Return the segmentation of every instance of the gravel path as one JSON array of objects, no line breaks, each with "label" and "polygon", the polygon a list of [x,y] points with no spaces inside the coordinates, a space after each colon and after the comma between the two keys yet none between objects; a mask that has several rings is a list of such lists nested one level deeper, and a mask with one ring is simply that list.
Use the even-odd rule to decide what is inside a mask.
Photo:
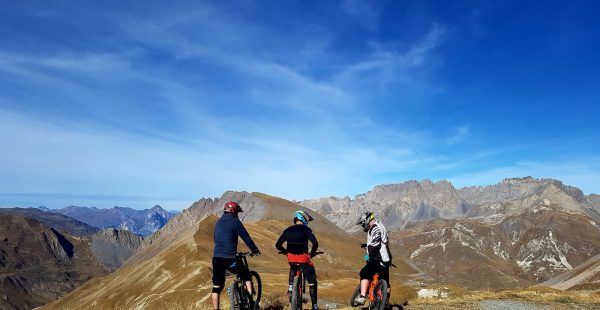
[{"label": "gravel path", "polygon": [[522,302],[518,301],[495,300],[493,301],[484,301],[480,303],[482,309],[485,310],[540,310],[553,309],[546,306],[541,306],[529,303]]},{"label": "gravel path", "polygon": [[536,304],[518,301],[500,300],[492,300],[488,301],[484,301],[480,303],[481,309],[486,310],[551,310],[574,309],[600,309],[600,306],[590,305],[580,305],[567,303],[563,304],[556,304],[548,305]]}]

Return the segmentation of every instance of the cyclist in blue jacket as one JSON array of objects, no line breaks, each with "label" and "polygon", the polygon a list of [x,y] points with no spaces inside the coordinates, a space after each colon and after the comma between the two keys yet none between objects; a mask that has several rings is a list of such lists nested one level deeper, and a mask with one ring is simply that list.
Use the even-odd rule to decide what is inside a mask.
[{"label": "cyclist in blue jacket", "polygon": [[224,212],[220,219],[216,222],[214,233],[214,246],[212,262],[213,272],[212,279],[213,285],[211,297],[214,309],[220,309],[220,294],[224,288],[226,273],[227,270],[235,274],[239,274],[241,278],[245,281],[246,289],[252,294],[251,276],[248,268],[242,268],[242,264],[236,258],[238,240],[238,236],[242,239],[250,249],[254,255],[259,255],[260,251],[251,238],[244,226],[238,218],[238,213],[243,211],[237,202],[227,202],[224,206]]}]

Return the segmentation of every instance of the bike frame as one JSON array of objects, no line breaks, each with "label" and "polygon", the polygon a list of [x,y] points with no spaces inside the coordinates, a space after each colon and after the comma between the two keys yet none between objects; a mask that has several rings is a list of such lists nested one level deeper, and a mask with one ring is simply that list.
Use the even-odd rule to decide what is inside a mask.
[{"label": "bike frame", "polygon": [[[249,267],[246,256],[246,253],[238,253],[237,258],[241,261],[242,265],[242,267],[249,271]],[[237,275],[236,273],[236,282],[238,282],[243,292],[241,293],[249,293],[246,289],[245,283],[240,276],[239,272]]]},{"label": "bike frame", "polygon": [[299,277],[301,279],[300,284],[301,286],[300,294],[301,298],[302,296],[305,292],[305,287],[306,287],[305,283],[306,281],[303,272],[303,268],[304,264],[303,264],[297,263],[299,264],[293,264],[298,267],[298,270],[296,270],[296,274],[295,276]]},{"label": "bike frame", "polygon": [[368,297],[371,303],[372,302],[375,300],[375,288],[377,285],[379,278],[379,273],[375,273],[369,284],[368,293]]},{"label": "bike frame", "polygon": [[[233,287],[237,292],[240,304],[243,308],[250,305],[244,305],[248,302],[247,298],[252,300],[257,303],[260,300],[253,300],[253,293],[254,294],[260,294],[261,287],[255,287],[255,283],[253,283],[252,288],[253,292],[249,292],[246,288],[246,283],[241,277],[239,272],[236,275],[235,285]],[[236,254],[236,259],[241,263],[241,268],[245,268],[249,272],[253,272],[250,271],[248,262],[246,256],[254,256],[250,253],[246,253],[240,252]],[[260,286],[260,278],[257,278],[258,284],[256,285]],[[255,275],[258,277],[258,274]]]}]

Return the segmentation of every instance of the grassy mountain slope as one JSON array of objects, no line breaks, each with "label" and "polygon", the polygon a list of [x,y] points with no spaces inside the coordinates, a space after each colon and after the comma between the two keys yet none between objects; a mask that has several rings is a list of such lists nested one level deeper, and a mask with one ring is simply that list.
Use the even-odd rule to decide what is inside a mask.
[{"label": "grassy mountain slope", "polygon": [[[116,308],[139,309],[191,308],[208,306],[211,287],[211,279],[212,234],[217,217],[209,214],[205,219],[190,226],[156,255],[138,260],[134,263],[128,263],[114,273],[105,277],[94,279],[62,299],[43,307],[43,309]],[[320,249],[326,253],[315,258],[320,290],[321,300],[345,303],[351,294],[358,281],[358,271],[364,263],[362,257],[364,253],[358,245],[362,240],[348,234],[319,215],[311,225],[319,241]],[[264,202],[261,212],[264,216],[259,222],[245,224],[252,237],[262,251],[262,256],[255,258],[250,258],[249,263],[252,269],[258,271],[263,279],[263,289],[267,300],[283,296],[287,288],[287,279],[288,267],[285,257],[277,254],[274,244],[280,233],[291,224],[291,216],[294,210],[301,207],[293,203],[276,197],[255,193],[256,197]],[[415,271],[399,258],[395,263],[400,268],[392,270],[393,286],[401,291],[400,282],[405,280]],[[245,246],[240,246],[239,250],[244,250]]]}]

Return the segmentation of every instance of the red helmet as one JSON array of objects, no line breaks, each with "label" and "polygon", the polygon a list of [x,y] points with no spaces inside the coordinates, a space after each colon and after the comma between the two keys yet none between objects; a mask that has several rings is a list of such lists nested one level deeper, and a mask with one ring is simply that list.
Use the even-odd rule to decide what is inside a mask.
[{"label": "red helmet", "polygon": [[242,212],[244,212],[243,211],[237,202],[228,202],[224,205],[224,209],[223,209],[225,213],[230,213],[234,215],[237,215],[237,213]]}]

